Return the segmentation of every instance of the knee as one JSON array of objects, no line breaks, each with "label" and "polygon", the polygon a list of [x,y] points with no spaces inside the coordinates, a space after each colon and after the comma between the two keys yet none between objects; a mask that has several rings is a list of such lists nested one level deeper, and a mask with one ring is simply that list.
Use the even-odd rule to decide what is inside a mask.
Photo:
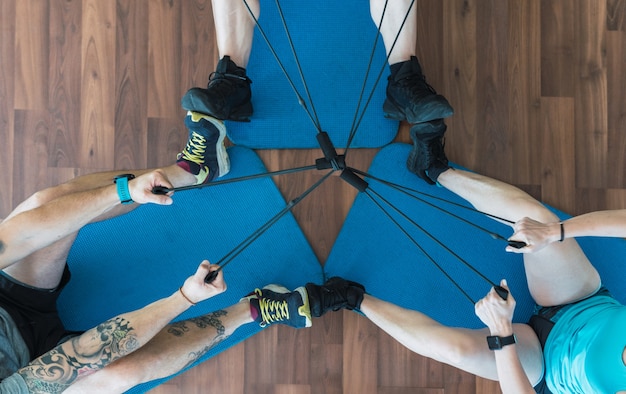
[{"label": "knee", "polygon": [[513,206],[515,206],[519,214],[523,217],[527,217],[543,223],[548,223],[558,221],[559,219],[557,215],[549,209],[541,202],[531,198],[522,198],[515,202]]},{"label": "knee", "polygon": [[466,362],[476,351],[476,346],[474,342],[466,340],[462,337],[450,340],[438,349],[436,357],[437,361],[445,363],[452,366],[459,367],[463,366]]}]

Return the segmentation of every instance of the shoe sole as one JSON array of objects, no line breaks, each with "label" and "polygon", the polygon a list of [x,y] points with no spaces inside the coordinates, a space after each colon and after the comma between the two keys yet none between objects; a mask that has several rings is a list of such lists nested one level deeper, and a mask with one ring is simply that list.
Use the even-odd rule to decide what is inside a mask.
[{"label": "shoe sole", "polygon": [[242,122],[249,122],[253,112],[253,108],[251,102],[247,102],[235,108],[229,113],[215,111],[214,109],[210,108],[208,104],[204,100],[200,99],[193,93],[196,89],[201,90],[198,88],[192,88],[185,94],[181,100],[181,104],[182,108],[188,111],[196,112],[213,117],[219,120],[228,120]]},{"label": "shoe sole", "polygon": [[230,172],[230,161],[224,142],[227,135],[226,128],[224,123],[218,119],[213,118],[210,122],[215,125],[218,130],[220,135],[218,141],[216,148],[219,172],[218,173],[218,177],[222,177]]},{"label": "shoe sole", "polygon": [[408,113],[387,97],[383,105],[383,110],[385,117],[396,120],[403,121],[405,120],[412,124],[427,122],[433,120],[446,118],[454,114],[454,110],[443,96],[438,95],[439,101],[430,103],[421,107],[421,111],[417,114],[412,111]]},{"label": "shoe sole", "polygon": [[345,279],[344,278],[335,276],[328,279],[324,284],[325,285],[333,285],[336,283],[344,282],[353,287],[357,287],[365,291],[365,287],[361,284],[357,282],[352,281]]},{"label": "shoe sole", "polygon": [[[227,135],[225,123],[219,119],[218,119],[206,114],[198,112],[198,113],[203,114],[201,118],[211,123],[217,128],[219,132],[219,136],[218,141],[216,147],[216,152],[218,164],[218,172],[217,177],[222,177],[230,172],[230,162],[229,158],[224,142]],[[191,111],[188,110],[187,115],[191,115]]]}]

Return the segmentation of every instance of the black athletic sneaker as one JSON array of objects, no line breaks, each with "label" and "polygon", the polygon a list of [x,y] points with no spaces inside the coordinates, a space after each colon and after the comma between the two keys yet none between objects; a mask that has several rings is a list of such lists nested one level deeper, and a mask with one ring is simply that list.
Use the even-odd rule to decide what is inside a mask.
[{"label": "black athletic sneaker", "polygon": [[336,311],[342,309],[349,309],[347,310],[359,309],[365,292],[365,288],[361,284],[343,279],[339,277],[331,277],[322,286],[311,283],[305,285],[308,295],[310,312],[313,317],[320,317],[329,310]]},{"label": "black athletic sneaker", "polygon": [[408,169],[430,184],[435,184],[439,175],[443,172],[450,168],[444,149],[443,137],[447,128],[442,118],[434,121],[415,124],[410,128],[410,135],[413,142],[413,148],[408,157],[407,162]]},{"label": "black athletic sneaker", "polygon": [[230,161],[224,144],[224,140],[226,136],[226,129],[223,122],[210,116],[195,112],[188,111],[187,115],[185,118],[185,124],[188,129],[189,135],[187,143],[184,149],[178,155],[176,164],[196,177],[196,184],[208,183],[217,177],[225,176],[230,170]]},{"label": "black athletic sneaker", "polygon": [[391,66],[391,74],[388,78],[387,95],[383,108],[386,117],[398,120],[405,120],[412,124],[419,123],[451,116],[454,112],[446,98],[438,94],[426,81],[417,58],[413,55],[410,60],[395,64]]},{"label": "black athletic sneaker", "polygon": [[245,68],[238,67],[227,55],[218,62],[215,72],[210,75],[208,85],[206,89],[200,88],[193,88],[186,92],[181,101],[181,105],[185,110],[203,113],[212,116],[221,120],[248,121],[253,112],[251,100],[251,90],[250,85],[252,81],[247,77]]},{"label": "black athletic sneaker", "polygon": [[309,300],[306,287],[299,287],[290,292],[287,288],[278,285],[272,284],[256,290],[245,298],[249,300],[251,306],[256,310],[257,314],[255,321],[262,327],[278,323],[285,324],[297,328],[309,327],[312,325],[311,314],[309,307]]}]

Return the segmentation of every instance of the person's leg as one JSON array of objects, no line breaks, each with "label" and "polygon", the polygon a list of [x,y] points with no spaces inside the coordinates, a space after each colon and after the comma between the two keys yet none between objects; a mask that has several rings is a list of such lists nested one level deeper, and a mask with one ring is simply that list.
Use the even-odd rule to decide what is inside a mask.
[{"label": "person's leg", "polygon": [[[524,254],[524,265],[531,294],[539,305],[548,306],[565,304],[588,296],[600,287],[600,278],[598,273],[574,239],[567,239],[563,242],[556,242],[537,252]],[[511,185],[477,174],[460,170],[446,170],[437,179],[438,183],[466,200],[479,210],[514,222],[527,217],[543,222],[558,221],[558,217],[539,202],[523,191]]]},{"label": "person's leg", "polygon": [[[212,5],[217,45],[220,59],[228,55],[232,61],[240,67],[246,68],[248,63],[251,50],[255,24],[254,20],[250,14],[251,10],[258,20],[260,12],[260,6],[258,0],[240,0],[212,0]],[[246,6],[246,2],[250,9],[249,11]]]},{"label": "person's leg", "polygon": [[[207,182],[229,171],[229,161],[224,145],[225,130],[221,122],[199,114],[190,115],[184,120],[189,132],[187,145],[179,155],[177,163],[161,168],[174,187],[178,187]],[[78,233],[74,233],[45,248],[33,253],[3,270],[9,276],[27,285],[44,289],[50,289],[57,286],[63,273],[69,251]],[[16,207],[2,223],[6,222],[19,213],[36,208],[63,196],[94,189],[111,184],[115,176],[130,172],[137,176],[154,170],[146,169],[128,171],[111,171],[95,173],[81,176],[60,185],[37,192]],[[107,213],[96,218],[94,222],[108,219],[128,212],[135,208],[138,204],[119,205]]]},{"label": "person's leg", "polygon": [[[412,126],[410,132],[414,145],[407,162],[407,168],[430,184],[437,183],[465,199],[478,210],[514,222],[526,217],[545,222],[559,221],[557,216],[538,201],[514,186],[472,172],[450,169],[444,150],[443,138],[447,127],[442,119]],[[601,282],[599,274],[587,258],[575,239],[567,239],[563,242],[556,242],[537,252],[524,254],[524,265],[531,295],[538,304],[544,306],[560,305],[584,298],[598,290]]]},{"label": "person's leg", "polygon": [[253,112],[251,100],[251,81],[247,76],[246,69],[252,48],[255,25],[254,19],[259,17],[260,7],[258,0],[212,0],[217,45],[220,59],[215,70],[209,77],[209,81],[206,89],[195,87],[187,91],[181,100],[182,107],[187,110],[207,114],[221,120],[248,121]]},{"label": "person's leg", "polygon": [[[394,64],[410,60],[411,56],[416,56],[416,50],[417,40],[416,11],[417,7],[414,3],[411,8],[411,0],[370,0],[370,13],[373,21],[377,27],[380,26],[380,31],[385,46],[389,64]],[[406,17],[406,22],[402,24]]]},{"label": "person's leg", "polygon": [[[398,306],[366,294],[360,306],[360,311],[371,321],[407,348],[421,355],[455,367],[484,378],[498,380],[494,354],[488,347],[485,339],[489,332],[488,328],[477,330],[455,328],[444,326],[419,312],[402,308]],[[515,324],[514,328],[517,339],[516,349],[529,381],[534,385],[541,379],[543,368],[543,358],[540,344],[536,335],[529,326],[522,324]]]},{"label": "person's leg", "polygon": [[382,108],[387,117],[398,120],[405,120],[412,124],[430,121],[436,119],[450,117],[453,113],[453,109],[445,98],[439,94],[427,83],[420,64],[416,56],[417,30],[416,5],[410,0],[370,0],[370,14],[376,26],[380,26],[380,30],[389,60],[391,73],[388,79],[387,96]]}]

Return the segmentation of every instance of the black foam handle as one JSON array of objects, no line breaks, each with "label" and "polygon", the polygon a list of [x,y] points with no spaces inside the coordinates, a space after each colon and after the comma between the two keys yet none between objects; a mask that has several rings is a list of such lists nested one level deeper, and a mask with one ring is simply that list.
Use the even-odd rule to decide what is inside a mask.
[{"label": "black foam handle", "polygon": [[521,241],[508,240],[508,245],[514,247],[512,248],[520,249],[527,246],[527,245],[525,242]]},{"label": "black foam handle", "polygon": [[206,276],[204,280],[205,283],[210,283],[214,281],[217,277],[219,273],[219,270],[215,270],[213,271],[212,271],[208,274]]},{"label": "black foam handle", "polygon": [[368,187],[368,183],[364,180],[358,176],[352,171],[349,169],[344,169],[339,177],[345,181],[355,188],[360,192],[365,192]]},{"label": "black foam handle", "polygon": [[336,158],[337,154],[336,150],[331,141],[329,135],[325,132],[318,132],[317,137],[318,143],[326,159],[332,162]]},{"label": "black foam handle", "polygon": [[165,195],[171,191],[169,188],[162,186],[156,186],[152,188],[152,193],[158,195]]},{"label": "black foam handle", "polygon": [[494,288],[496,292],[503,300],[507,300],[508,298],[509,292],[501,286],[497,285],[493,287]]}]

